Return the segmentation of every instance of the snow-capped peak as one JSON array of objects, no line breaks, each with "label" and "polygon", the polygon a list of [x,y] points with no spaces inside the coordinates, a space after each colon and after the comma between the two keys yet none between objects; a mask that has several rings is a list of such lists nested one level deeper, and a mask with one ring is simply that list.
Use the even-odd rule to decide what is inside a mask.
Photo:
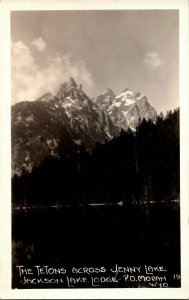
[{"label": "snow-capped peak", "polygon": [[151,119],[155,121],[157,114],[154,108],[149,104],[147,99],[144,95],[139,92],[136,92],[130,89],[126,88],[118,95],[113,97],[111,91],[113,90],[108,89],[94,100],[101,110],[107,111],[110,118],[115,126],[122,128],[126,130],[130,128],[134,131],[138,123],[139,119]]},{"label": "snow-capped peak", "polygon": [[126,106],[130,106],[134,104],[136,100],[134,91],[127,89],[125,89],[122,93],[115,97],[114,102],[113,100],[112,106],[121,107]]}]

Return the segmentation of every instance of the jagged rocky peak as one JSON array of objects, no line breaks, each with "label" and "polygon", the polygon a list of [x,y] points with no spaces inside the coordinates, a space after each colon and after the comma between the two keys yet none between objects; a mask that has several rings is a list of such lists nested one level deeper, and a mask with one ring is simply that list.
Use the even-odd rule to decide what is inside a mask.
[{"label": "jagged rocky peak", "polygon": [[100,108],[104,110],[108,109],[111,104],[112,104],[114,99],[115,99],[115,95],[112,89],[111,88],[107,88],[103,93],[97,96],[94,100],[94,101],[98,106]]},{"label": "jagged rocky peak", "polygon": [[115,95],[112,89],[111,88],[107,88],[102,94],[102,95],[115,97]]},{"label": "jagged rocky peak", "polygon": [[128,88],[123,88],[125,89],[121,92],[123,93],[127,93],[130,92],[128,93],[133,92],[132,90]]},{"label": "jagged rocky peak", "polygon": [[103,111],[107,113],[113,123],[113,125],[119,128],[122,128],[126,130],[129,128],[135,130],[138,124],[139,120],[144,118],[147,120],[152,119],[155,123],[157,116],[155,109],[149,104],[147,97],[139,92],[135,92],[133,89],[125,88],[121,93],[116,96],[111,89],[108,89],[98,96],[94,100],[98,107],[98,109]]},{"label": "jagged rocky peak", "polygon": [[73,77],[70,77],[69,80],[64,82],[60,84],[57,94],[57,96],[60,96],[64,97],[69,96],[69,95],[73,89],[77,88],[77,84]]},{"label": "jagged rocky peak", "polygon": [[115,98],[115,94],[111,88],[107,88],[106,90],[95,98],[95,102],[98,102],[102,97],[102,99],[109,98]]},{"label": "jagged rocky peak", "polygon": [[59,90],[64,90],[68,92],[73,88],[77,88],[77,84],[74,78],[72,77],[71,76],[68,80],[60,84]]},{"label": "jagged rocky peak", "polygon": [[70,77],[68,81],[65,82],[60,84],[58,91],[56,96],[59,98],[63,99],[64,98],[69,97],[72,99],[77,99],[81,101],[85,100],[83,99],[88,99],[88,97],[83,90],[81,82],[80,84],[77,84],[77,83],[73,77]]},{"label": "jagged rocky peak", "polygon": [[72,77],[70,77],[68,83],[69,83],[71,87],[73,87],[77,88],[77,84],[74,78]]}]

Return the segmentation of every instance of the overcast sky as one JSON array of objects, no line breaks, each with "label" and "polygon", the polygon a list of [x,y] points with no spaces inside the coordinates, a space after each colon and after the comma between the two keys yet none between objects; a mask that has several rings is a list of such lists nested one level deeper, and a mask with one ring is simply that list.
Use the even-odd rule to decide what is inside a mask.
[{"label": "overcast sky", "polygon": [[124,88],[128,88],[139,91],[147,96],[150,103],[158,112],[173,109],[179,106],[179,78],[178,51],[179,27],[178,10],[127,10],[117,11],[60,11],[12,12],[11,17],[12,63],[12,81],[13,103],[24,100],[33,100],[47,91],[55,92],[60,83],[67,80],[69,76],[73,76],[77,82],[83,84],[83,88],[90,97],[94,97],[102,92],[108,87],[112,88],[115,94],[119,94]]}]

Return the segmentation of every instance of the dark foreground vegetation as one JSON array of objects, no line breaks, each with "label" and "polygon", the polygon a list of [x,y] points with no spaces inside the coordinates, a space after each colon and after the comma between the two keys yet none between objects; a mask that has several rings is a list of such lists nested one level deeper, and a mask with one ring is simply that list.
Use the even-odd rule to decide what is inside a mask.
[{"label": "dark foreground vegetation", "polygon": [[143,120],[139,125],[136,132],[128,131],[127,132],[121,131],[119,136],[104,144],[96,144],[92,152],[88,152],[83,144],[72,151],[66,152],[61,148],[59,152],[59,158],[51,157],[47,157],[43,164],[33,169],[31,173],[26,173],[19,177],[15,175],[12,181],[13,206],[33,205],[37,204],[46,205],[51,205],[55,204],[60,205],[75,205],[91,203],[112,203],[123,201],[123,203],[132,202],[160,201],[170,200],[179,198],[180,175],[179,164],[179,109],[173,112],[169,112],[166,117],[159,116],[155,125],[150,121]]},{"label": "dark foreground vegetation", "polygon": [[[69,270],[73,267],[104,267],[108,270],[116,264],[123,266],[142,266],[146,265],[163,266],[167,271],[167,283],[169,287],[180,287],[180,280],[174,280],[180,273],[180,220],[179,197],[179,109],[173,112],[169,112],[166,117],[159,116],[156,124],[142,120],[135,132],[121,132],[119,136],[102,145],[96,144],[92,152],[88,152],[83,144],[74,151],[65,153],[64,149],[60,149],[59,158],[48,157],[41,166],[34,168],[31,174],[25,173],[20,177],[14,176],[12,183],[12,195],[13,207],[12,224],[13,288],[49,288],[53,286],[43,284],[23,286],[20,282],[17,265],[31,267],[38,265],[43,265],[57,267],[64,267]],[[150,287],[147,282],[127,282],[121,280],[117,283],[103,283],[101,287]],[[82,283],[75,287],[91,287],[91,282],[87,284]],[[53,287],[69,287],[61,284]]]}]

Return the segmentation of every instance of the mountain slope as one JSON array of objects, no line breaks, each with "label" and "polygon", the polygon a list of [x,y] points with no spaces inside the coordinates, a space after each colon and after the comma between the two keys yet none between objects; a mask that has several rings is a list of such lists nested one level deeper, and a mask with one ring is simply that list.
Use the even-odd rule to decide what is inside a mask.
[{"label": "mountain slope", "polygon": [[81,85],[78,87],[74,79],[70,78],[68,82],[62,83],[55,97],[51,93],[46,93],[35,101],[31,102],[26,101],[18,103],[12,107],[12,173],[21,174],[24,169],[30,172],[35,165],[39,165],[48,154],[58,156],[60,144],[63,149],[73,149],[78,144],[84,143],[89,150],[93,147],[96,142],[102,143],[111,138],[118,133],[118,128],[114,126],[107,113],[98,109],[97,105],[87,96],[83,90]]},{"label": "mountain slope", "polygon": [[157,117],[156,111],[151,106],[145,96],[127,89],[124,90],[120,95],[116,96],[112,90],[108,89],[92,101],[83,90],[81,84],[78,86],[72,76],[69,81],[61,84],[55,96],[50,93],[46,93],[34,101],[30,102],[26,101],[15,104],[12,108],[12,173],[20,174],[25,170],[30,172],[34,166],[41,164],[45,157],[49,155],[58,157],[60,152],[69,152],[77,149],[77,145],[84,143],[87,150],[91,150],[96,142],[102,143],[118,135],[122,127],[125,131],[129,128],[135,130],[139,120],[145,118],[146,120],[151,119],[155,122]]}]

